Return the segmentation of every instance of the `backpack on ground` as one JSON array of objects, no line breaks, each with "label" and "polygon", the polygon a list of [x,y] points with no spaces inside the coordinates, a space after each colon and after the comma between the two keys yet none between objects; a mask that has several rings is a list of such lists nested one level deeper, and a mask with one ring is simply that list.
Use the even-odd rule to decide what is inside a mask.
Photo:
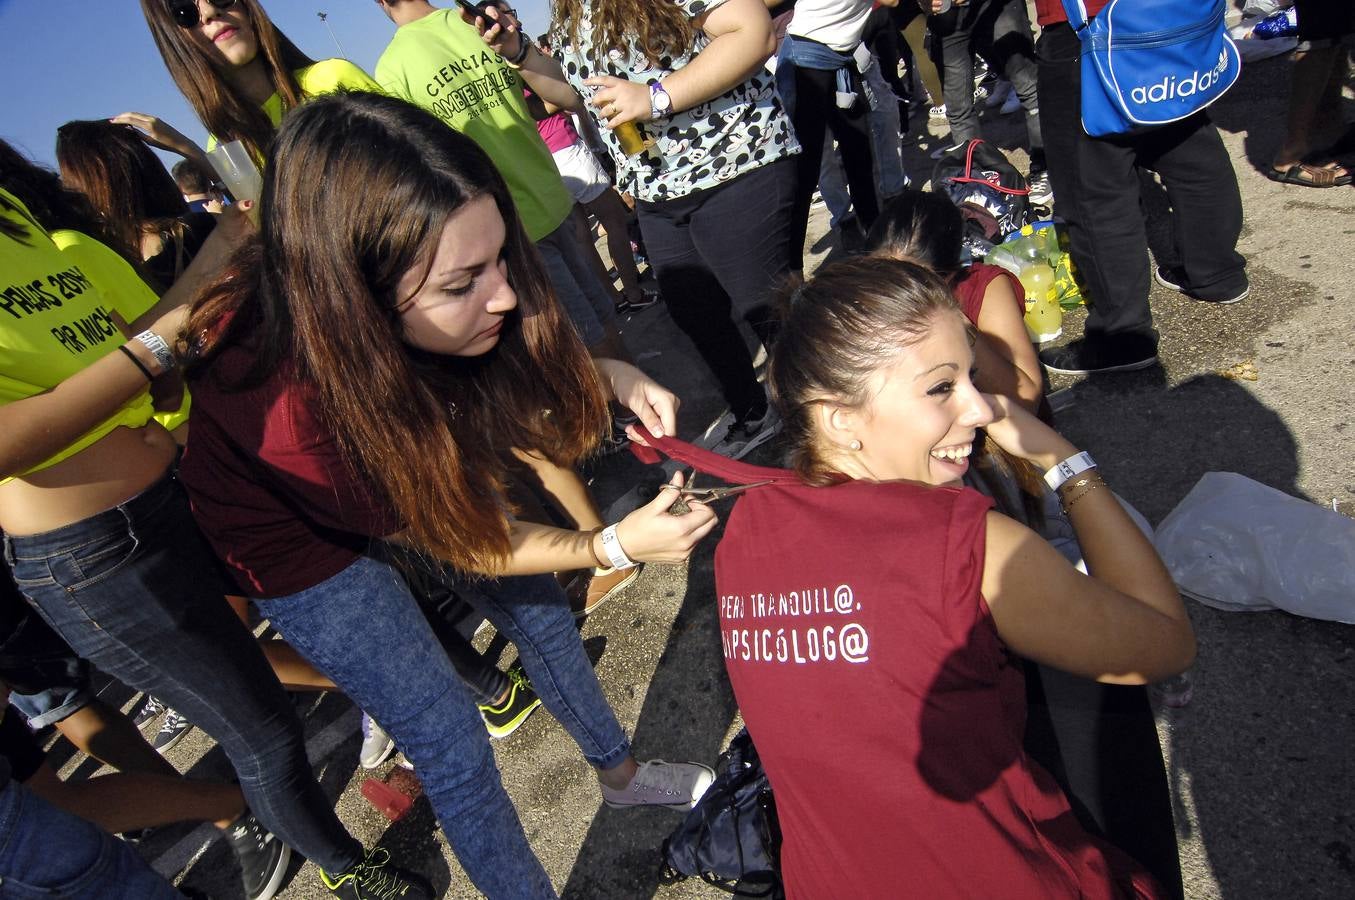
[{"label": "backpack on ground", "polygon": [[1091,136],[1115,135],[1185,119],[1218,99],[1237,81],[1242,66],[1239,51],[1224,27],[1225,0],[1113,0],[1089,21],[1083,0],[1062,0],[1069,22],[1081,41],[1081,110],[1084,130]]},{"label": "backpack on ground", "polygon": [[965,243],[972,249],[974,258],[981,258],[993,244],[1000,244],[1005,236],[1017,231],[1027,223],[1029,189],[1025,178],[997,147],[980,139],[974,139],[942,156],[937,162],[932,175],[932,190],[946,195],[956,204],[965,220]]},{"label": "backpack on ground", "polygon": [[779,872],[780,831],[770,785],[746,728],[734,737],[719,763],[717,777],[680,825],[663,843],[663,883],[671,883],[698,876],[708,883],[738,896],[784,898]]}]

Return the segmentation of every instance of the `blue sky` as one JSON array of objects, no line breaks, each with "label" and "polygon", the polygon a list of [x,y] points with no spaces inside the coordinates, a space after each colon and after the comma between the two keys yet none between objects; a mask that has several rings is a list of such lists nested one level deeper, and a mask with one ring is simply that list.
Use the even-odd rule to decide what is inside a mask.
[{"label": "blue sky", "polygon": [[[4,59],[4,98],[0,106],[0,135],[37,161],[55,167],[53,147],[56,129],[66,121],[109,117],[128,110],[157,115],[196,140],[204,142],[207,134],[170,80],[152,41],[137,0],[0,0],[0,59]],[[270,16],[301,49],[316,59],[344,55],[370,72],[394,29],[373,0],[263,0]],[[517,0],[516,5],[530,33],[544,31],[548,18],[548,0]],[[315,13],[325,11],[333,39]]]}]

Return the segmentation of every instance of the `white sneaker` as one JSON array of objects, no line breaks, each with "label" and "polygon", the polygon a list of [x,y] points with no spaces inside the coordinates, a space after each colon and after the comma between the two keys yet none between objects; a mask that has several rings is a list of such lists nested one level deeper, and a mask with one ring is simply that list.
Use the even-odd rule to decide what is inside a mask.
[{"label": "white sneaker", "polygon": [[939,105],[929,107],[928,112],[928,116],[929,122],[943,124],[947,122],[947,111],[944,103]]},{"label": "white sneaker", "polygon": [[381,765],[395,749],[395,743],[389,736],[371,717],[363,712],[361,725],[363,737],[359,758],[360,765],[367,769],[373,769]]},{"label": "white sneaker", "polygon": [[670,763],[659,759],[639,763],[639,769],[626,788],[617,790],[601,785],[604,802],[614,808],[648,805],[656,805],[681,810],[688,810],[697,802],[714,780],[715,774],[709,767],[694,763]]}]

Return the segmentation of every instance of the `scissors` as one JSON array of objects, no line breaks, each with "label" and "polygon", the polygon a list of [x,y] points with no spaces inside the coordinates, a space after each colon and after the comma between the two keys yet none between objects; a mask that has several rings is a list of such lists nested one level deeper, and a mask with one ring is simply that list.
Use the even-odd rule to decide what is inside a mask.
[{"label": "scissors", "polygon": [[748,489],[773,484],[772,479],[745,484],[706,488],[695,488],[689,485],[677,489],[679,493],[679,497],[670,508],[669,512],[674,515],[680,515],[691,511],[687,500],[694,500],[705,503],[714,502],[739,493]]}]

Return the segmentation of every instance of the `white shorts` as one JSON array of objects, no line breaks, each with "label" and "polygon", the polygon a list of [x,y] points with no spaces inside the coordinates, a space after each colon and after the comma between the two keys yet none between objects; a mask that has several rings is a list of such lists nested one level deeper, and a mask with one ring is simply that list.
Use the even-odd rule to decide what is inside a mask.
[{"label": "white shorts", "polygon": [[552,154],[563,181],[569,191],[578,203],[585,204],[595,200],[612,185],[608,175],[594,156],[581,141]]}]

